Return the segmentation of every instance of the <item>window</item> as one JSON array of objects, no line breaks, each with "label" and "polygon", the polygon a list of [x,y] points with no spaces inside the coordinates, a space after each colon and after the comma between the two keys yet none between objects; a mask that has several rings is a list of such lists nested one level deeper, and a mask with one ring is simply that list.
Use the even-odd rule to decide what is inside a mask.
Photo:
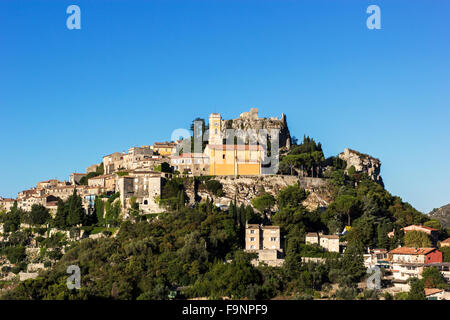
[{"label": "window", "polygon": [[148,201],[146,200],[144,200],[144,205],[148,205]]},{"label": "window", "polygon": [[255,230],[250,230],[250,234],[254,234],[255,232]]},{"label": "window", "polygon": [[277,241],[277,238],[276,237],[272,237],[271,236],[270,241],[273,242]]},{"label": "window", "polygon": [[225,159],[225,154],[224,155],[223,153],[222,158]]},{"label": "window", "polygon": [[252,241],[255,241],[255,239],[256,238],[252,237],[251,236],[250,241],[254,242]]}]

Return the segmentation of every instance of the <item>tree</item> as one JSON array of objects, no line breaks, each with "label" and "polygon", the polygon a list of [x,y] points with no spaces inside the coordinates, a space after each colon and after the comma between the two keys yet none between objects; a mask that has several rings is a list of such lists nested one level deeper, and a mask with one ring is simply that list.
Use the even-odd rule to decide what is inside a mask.
[{"label": "tree", "polygon": [[410,290],[408,293],[408,300],[426,300],[426,298],[423,281],[416,278],[411,278],[408,280],[410,284]]},{"label": "tree", "polygon": [[433,267],[427,267],[423,269],[422,275],[423,281],[425,288],[437,288],[441,286],[445,285],[445,280],[440,272],[437,268],[432,266]]},{"label": "tree", "polygon": [[306,199],[307,195],[306,191],[298,186],[299,185],[291,185],[281,190],[278,195],[277,199],[278,203],[278,207],[281,209],[287,207],[291,207],[296,208],[302,206],[302,202]]},{"label": "tree", "polygon": [[41,225],[46,223],[51,217],[49,212],[48,209],[41,205],[39,205],[33,204],[31,210],[30,215],[31,223],[34,225]]},{"label": "tree", "polygon": [[274,206],[275,202],[275,198],[270,194],[266,193],[258,197],[253,198],[251,201],[252,205],[259,211],[263,213],[265,213],[271,209]]},{"label": "tree", "polygon": [[431,219],[431,220],[425,222],[424,225],[424,226],[432,228],[439,230],[443,230],[444,229],[440,221],[435,219]]},{"label": "tree", "polygon": [[68,213],[67,214],[67,225],[70,226],[75,226],[81,224],[82,224],[85,215],[81,197],[77,195],[77,192],[75,188],[72,195],[67,200]]},{"label": "tree", "polygon": [[357,241],[352,241],[350,240],[341,260],[341,267],[350,281],[354,282],[359,281],[361,277],[365,274],[366,271],[364,267],[364,261],[363,257],[364,251],[363,247],[361,243]]},{"label": "tree", "polygon": [[450,262],[450,246],[444,246],[446,247],[441,246],[439,250],[443,253],[443,262]]},{"label": "tree", "polygon": [[3,228],[4,232],[14,232],[18,230],[19,230],[20,225],[21,221],[21,215],[23,215],[23,211],[19,209],[18,210],[17,201],[15,201],[13,206],[10,211],[3,216]]},{"label": "tree", "polygon": [[404,238],[404,245],[407,247],[417,247],[422,248],[427,247],[431,247],[432,245],[431,241],[428,235],[424,232],[420,231],[417,231],[413,230],[415,231],[410,231],[405,233]]},{"label": "tree", "polygon": [[96,197],[94,203],[95,213],[97,217],[97,220],[99,225],[103,225],[104,223],[105,204],[101,197]]},{"label": "tree", "polygon": [[54,226],[60,229],[65,229],[67,226],[67,220],[66,222],[67,216],[67,209],[66,205],[63,200],[59,199],[58,200],[57,207],[57,211],[54,220]]},{"label": "tree", "polygon": [[356,197],[349,195],[345,194],[337,197],[334,202],[330,205],[330,210],[334,210],[338,213],[343,216],[347,216],[347,225],[350,226],[351,224],[351,217],[355,215],[358,211],[359,205],[358,199]]}]

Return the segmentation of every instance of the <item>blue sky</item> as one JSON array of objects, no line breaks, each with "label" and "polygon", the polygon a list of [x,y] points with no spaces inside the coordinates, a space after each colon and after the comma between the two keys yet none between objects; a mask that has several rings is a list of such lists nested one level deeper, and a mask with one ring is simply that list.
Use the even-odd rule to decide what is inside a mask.
[{"label": "blue sky", "polygon": [[[19,1],[1,0],[0,5],[0,133],[2,140],[0,195],[10,197],[42,180],[52,178],[67,179],[71,172],[82,172],[91,164],[100,162],[103,155],[141,145],[168,140],[174,128],[187,128],[196,116],[207,117],[212,112],[221,112],[224,118],[234,118],[251,107],[258,107],[262,116],[279,116],[286,112],[291,134],[300,138],[307,134],[322,142],[326,156],[335,155],[349,147],[379,158],[382,162],[382,175],[387,189],[425,212],[450,202],[450,125],[450,1],[351,1],[237,0],[69,1]],[[81,7],[82,30],[68,30],[66,9],[71,3]],[[366,9],[371,3],[381,7],[381,30],[368,30]]]}]

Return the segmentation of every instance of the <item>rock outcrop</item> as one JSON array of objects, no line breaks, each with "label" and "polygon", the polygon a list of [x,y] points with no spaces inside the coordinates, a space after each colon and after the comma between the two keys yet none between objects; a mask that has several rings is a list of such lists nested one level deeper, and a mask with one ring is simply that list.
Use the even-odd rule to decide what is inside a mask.
[{"label": "rock outcrop", "polygon": [[274,117],[270,118],[259,118],[257,108],[251,108],[250,112],[245,112],[241,114],[239,118],[230,120],[223,120],[222,133],[223,137],[227,137],[226,132],[227,129],[233,129],[237,131],[242,130],[255,130],[257,135],[260,129],[266,129],[269,133],[270,137],[270,132],[273,128],[279,132],[279,147],[289,149],[291,145],[291,138],[285,114],[282,114],[281,118]]},{"label": "rock outcrop", "polygon": [[373,180],[383,186],[384,186],[380,173],[381,161],[378,159],[366,154],[361,153],[352,149],[346,148],[343,152],[339,154],[339,158],[346,161],[346,171],[353,165],[357,173],[361,173],[361,172],[365,173]]},{"label": "rock outcrop", "polygon": [[[328,187],[328,183],[326,179],[304,177],[275,175],[257,177],[255,176],[240,177],[226,176],[217,176],[213,178],[222,184],[223,196],[218,197],[205,190],[199,191],[195,197],[192,187],[187,187],[186,191],[191,203],[194,204],[194,199],[201,200],[208,198],[218,205],[227,205],[236,199],[238,205],[243,204],[250,205],[252,199],[258,196],[263,192],[267,192],[276,198],[280,190],[290,185],[298,184],[303,188],[309,192],[309,196],[302,204],[310,210],[314,210],[318,207],[325,208],[332,200],[331,195]],[[276,211],[277,207],[272,208]]]},{"label": "rock outcrop", "polygon": [[433,219],[435,219],[441,222],[444,227],[450,227],[450,204],[446,205],[436,209],[434,209],[429,213],[429,217]]}]

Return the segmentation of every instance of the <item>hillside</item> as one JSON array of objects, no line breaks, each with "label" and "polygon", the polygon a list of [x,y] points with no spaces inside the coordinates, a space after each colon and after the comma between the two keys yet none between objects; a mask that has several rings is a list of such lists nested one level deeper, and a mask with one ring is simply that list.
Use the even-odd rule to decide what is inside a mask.
[{"label": "hillside", "polygon": [[441,207],[436,209],[436,208],[429,212],[429,217],[435,219],[439,221],[446,227],[450,227],[450,204],[448,204]]}]

